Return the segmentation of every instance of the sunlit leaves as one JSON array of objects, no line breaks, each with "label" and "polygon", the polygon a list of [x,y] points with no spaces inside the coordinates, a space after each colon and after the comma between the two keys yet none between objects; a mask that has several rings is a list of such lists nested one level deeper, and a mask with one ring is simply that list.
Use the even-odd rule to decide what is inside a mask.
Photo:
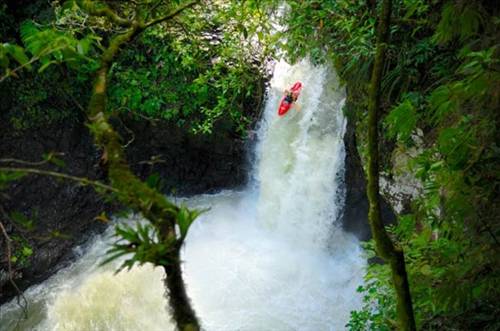
[{"label": "sunlit leaves", "polygon": [[[178,124],[196,133],[211,134],[219,121],[229,124],[229,130],[244,136],[249,124],[252,114],[258,110],[251,106],[263,96],[260,67],[261,63],[255,59],[259,54],[243,46],[254,42],[244,40],[238,21],[228,13],[220,12],[216,9],[206,20],[201,20],[195,15],[186,15],[178,22],[182,29],[175,27],[173,34],[167,34],[161,27],[146,31],[135,47],[124,53],[114,69],[113,82],[110,87],[110,108],[118,104],[120,110],[142,113],[152,118],[161,118]],[[245,22],[249,40],[257,32],[252,11],[241,7],[240,10],[247,10],[250,21]],[[226,3],[226,9],[234,11],[238,8]],[[134,65],[130,67],[131,60]]]},{"label": "sunlit leaves", "polygon": [[156,225],[138,222],[134,227],[126,224],[122,225],[116,225],[115,230],[115,236],[118,238],[107,252],[107,257],[101,264],[106,264],[118,259],[123,260],[117,271],[118,272],[125,268],[130,269],[136,264],[141,265],[145,263],[151,263],[157,266],[166,266],[178,261],[171,260],[176,256],[177,251],[181,246],[187,235],[190,227],[195,220],[204,210],[189,209],[185,206],[181,206],[175,213],[175,219],[178,230],[176,236],[169,236],[164,238],[160,237],[159,230],[161,224]]},{"label": "sunlit leaves", "polygon": [[135,264],[141,265],[148,262],[157,265],[167,265],[173,262],[168,259],[172,256],[172,252],[176,249],[174,240],[162,240],[159,236],[157,230],[150,224],[145,224],[137,223],[136,228],[125,224],[115,226],[115,235],[118,239],[107,252],[108,256],[101,264],[106,264],[122,257],[125,257],[117,271],[118,272],[126,268],[130,270]]},{"label": "sunlit leaves", "polygon": [[190,227],[194,221],[204,210],[195,210],[197,209],[191,210],[184,206],[181,206],[176,216],[176,221],[179,228],[179,239],[182,243],[186,237]]},{"label": "sunlit leaves", "polygon": [[12,251],[11,261],[15,266],[20,268],[28,266],[30,262],[30,258],[33,254],[33,249],[30,245],[28,241],[22,236],[17,235],[13,235],[10,239],[12,240],[13,252]]},{"label": "sunlit leaves", "polygon": [[[93,43],[101,38],[94,35],[89,34],[79,39],[75,37],[72,33],[60,31],[52,27],[44,26],[38,26],[32,21],[26,21],[21,26],[20,32],[24,47],[17,45],[8,43],[0,44],[0,66],[7,72],[3,78],[14,75],[14,72],[20,69],[25,69],[30,70],[33,64],[39,62],[38,73],[45,71],[50,65],[64,63],[76,70],[83,71],[91,71],[96,69],[97,63],[89,56]],[[18,67],[10,66],[10,59],[16,60]]]},{"label": "sunlit leaves", "polygon": [[29,63],[29,59],[25,52],[23,48],[17,45],[8,43],[3,43],[5,44],[0,44],[0,64],[5,70],[9,65],[9,57],[15,60],[20,65],[24,67],[29,70],[31,69],[31,64]]}]

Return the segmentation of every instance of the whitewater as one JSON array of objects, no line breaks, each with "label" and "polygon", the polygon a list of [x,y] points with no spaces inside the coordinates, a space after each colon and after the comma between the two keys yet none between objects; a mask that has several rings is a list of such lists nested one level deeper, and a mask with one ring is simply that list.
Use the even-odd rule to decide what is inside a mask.
[{"label": "whitewater", "polygon": [[[182,252],[184,275],[188,294],[205,331],[233,331],[344,330],[351,311],[361,307],[362,299],[356,288],[362,284],[366,261],[356,237],[341,230],[340,218],[344,199],[343,175],[345,156],[343,141],[346,123],[342,110],[345,94],[334,71],[329,66],[315,66],[305,60],[292,66],[283,61],[277,61],[267,94],[266,105],[256,131],[250,159],[252,164],[249,183],[245,189],[224,191],[213,195],[201,195],[181,200],[190,206],[210,209],[199,217],[191,228]],[[0,307],[0,330],[118,330],[175,330],[169,315],[163,282],[164,270],[146,265],[114,275],[118,263],[99,266],[112,239],[112,228],[77,250],[79,258],[70,266],[62,270],[43,283],[27,290],[25,295],[29,303],[28,319],[19,319],[21,311],[14,301]],[[299,80],[304,86],[298,101],[300,112],[293,108],[285,117],[278,117],[276,112],[283,90]],[[126,222],[142,221],[138,216],[131,216]]]}]

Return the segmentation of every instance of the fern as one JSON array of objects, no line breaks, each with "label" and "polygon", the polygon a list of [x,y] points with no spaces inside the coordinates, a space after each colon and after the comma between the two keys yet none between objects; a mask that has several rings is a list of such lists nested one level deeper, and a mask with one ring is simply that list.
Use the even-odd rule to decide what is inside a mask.
[{"label": "fern", "polygon": [[20,31],[22,41],[26,49],[32,54],[38,54],[43,45],[46,41],[39,37],[40,30],[36,26],[33,21],[26,21],[21,24]]},{"label": "fern", "polygon": [[396,139],[402,142],[407,142],[416,126],[418,120],[418,116],[415,105],[412,101],[416,99],[416,97],[410,94],[405,97],[403,101],[396,106],[386,117],[384,123],[387,129],[387,136],[391,139]]},{"label": "fern", "polygon": [[78,68],[78,64],[92,64],[96,62],[93,59],[87,56],[91,51],[93,43],[100,39],[93,35],[88,35],[79,40],[69,32],[63,32],[48,28],[40,29],[33,21],[26,21],[21,26],[21,36],[24,46],[34,57],[39,58],[41,65],[38,71],[41,72],[51,65],[65,62],[74,68]]},{"label": "fern", "polygon": [[109,263],[121,257],[129,255],[122,263],[116,272],[118,273],[125,268],[129,270],[136,264],[141,265],[148,262],[158,265],[166,265],[173,262],[169,260],[170,253],[175,250],[175,242],[162,240],[159,238],[158,233],[152,225],[138,223],[135,228],[128,225],[117,225],[115,228],[115,235],[118,239],[107,252],[108,256],[101,264],[102,265]]},{"label": "fern", "polygon": [[434,35],[434,41],[440,44],[444,44],[450,42],[453,38],[458,38],[463,41],[477,34],[480,28],[484,24],[484,20],[481,14],[483,9],[474,3],[457,3],[453,1],[449,1],[443,6],[441,18]]}]

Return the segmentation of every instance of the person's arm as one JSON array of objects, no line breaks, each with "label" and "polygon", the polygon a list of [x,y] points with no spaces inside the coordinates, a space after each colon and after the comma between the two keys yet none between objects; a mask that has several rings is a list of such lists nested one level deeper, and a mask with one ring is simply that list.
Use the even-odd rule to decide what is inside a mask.
[{"label": "person's arm", "polygon": [[301,105],[300,105],[296,103],[293,104],[297,112],[300,112],[301,110]]}]

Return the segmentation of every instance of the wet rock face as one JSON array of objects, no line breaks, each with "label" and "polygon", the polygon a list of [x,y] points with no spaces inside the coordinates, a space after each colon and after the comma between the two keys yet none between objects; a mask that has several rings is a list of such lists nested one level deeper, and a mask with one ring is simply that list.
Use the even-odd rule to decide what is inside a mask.
[{"label": "wet rock face", "polygon": [[[344,142],[346,151],[345,170],[345,189],[346,195],[344,208],[341,220],[344,230],[354,234],[361,240],[367,240],[371,238],[371,232],[368,221],[368,215],[369,205],[366,193],[366,182],[365,175],[360,158],[358,154],[354,123],[352,120],[348,119],[347,129],[344,138]],[[385,224],[390,224],[395,222],[396,218],[394,213],[390,207],[382,197],[381,199],[381,207],[382,217]]]},{"label": "wet rock face", "polygon": [[[135,173],[144,179],[156,173],[161,179],[161,187],[164,193],[183,196],[204,193],[211,193],[224,188],[232,188],[242,185],[246,180],[246,158],[244,141],[227,133],[215,133],[209,136],[191,134],[174,124],[162,122],[152,122],[135,120],[129,117],[123,117],[120,122],[116,125],[125,141],[130,142],[126,150],[129,163]],[[226,132],[223,130],[213,130],[217,132]]]},{"label": "wet rock face", "polygon": [[[59,268],[65,266],[72,258],[71,248],[82,243],[93,234],[101,231],[106,227],[103,223],[93,220],[102,210],[110,210],[101,197],[96,194],[92,188],[81,186],[73,182],[63,181],[48,176],[27,176],[20,180],[10,184],[7,190],[1,192],[0,205],[2,212],[8,215],[19,213],[33,222],[31,227],[16,222],[15,217],[10,217],[11,221],[6,221],[3,214],[3,221],[18,253],[21,246],[29,246],[33,251],[32,255],[26,258],[21,267],[16,263],[15,281],[21,290],[48,277]],[[66,164],[59,171],[77,176],[99,179],[103,175],[97,166],[98,154],[93,146],[88,132],[83,125],[76,123],[63,123],[38,130],[27,131],[22,133],[14,131],[7,125],[8,121],[2,121],[0,137],[0,158],[13,158],[33,162],[41,161],[43,153],[58,152],[65,153],[59,157]],[[0,279],[0,303],[16,294],[10,283],[7,276]],[[5,261],[5,241],[3,236],[0,240],[2,259],[1,268],[6,275],[7,268]],[[46,164],[42,166],[30,166],[34,168],[56,170],[54,165]],[[15,162],[7,165],[16,166]]]},{"label": "wet rock face", "polygon": [[[4,222],[11,237],[18,237],[33,249],[33,253],[22,267],[17,266],[15,281],[21,289],[42,281],[59,269],[69,264],[74,258],[73,247],[83,243],[93,235],[104,230],[107,225],[94,218],[102,212],[117,210],[118,206],[111,206],[90,187],[45,176],[35,176],[29,175],[14,183],[0,193],[0,205],[6,214],[21,213],[28,219],[33,220],[33,229],[27,229],[15,222]],[[162,180],[164,192],[170,195],[175,188],[175,194],[189,195],[209,192],[242,185],[246,180],[244,142],[228,135],[215,137],[193,136],[173,125],[159,122],[155,124],[145,121],[136,121],[126,117],[115,121],[125,143],[129,143],[126,149],[131,169],[144,179],[156,172]],[[65,153],[60,157],[66,165],[60,171],[74,176],[103,179],[104,175],[99,166],[100,153],[93,144],[92,138],[83,122],[66,122],[20,133],[13,130],[6,121],[0,121],[0,159],[13,158],[34,162],[41,160],[44,153],[56,152]],[[7,277],[6,247],[4,238],[0,235],[0,304],[16,294]],[[54,165],[44,165],[38,168],[54,170]]]}]

